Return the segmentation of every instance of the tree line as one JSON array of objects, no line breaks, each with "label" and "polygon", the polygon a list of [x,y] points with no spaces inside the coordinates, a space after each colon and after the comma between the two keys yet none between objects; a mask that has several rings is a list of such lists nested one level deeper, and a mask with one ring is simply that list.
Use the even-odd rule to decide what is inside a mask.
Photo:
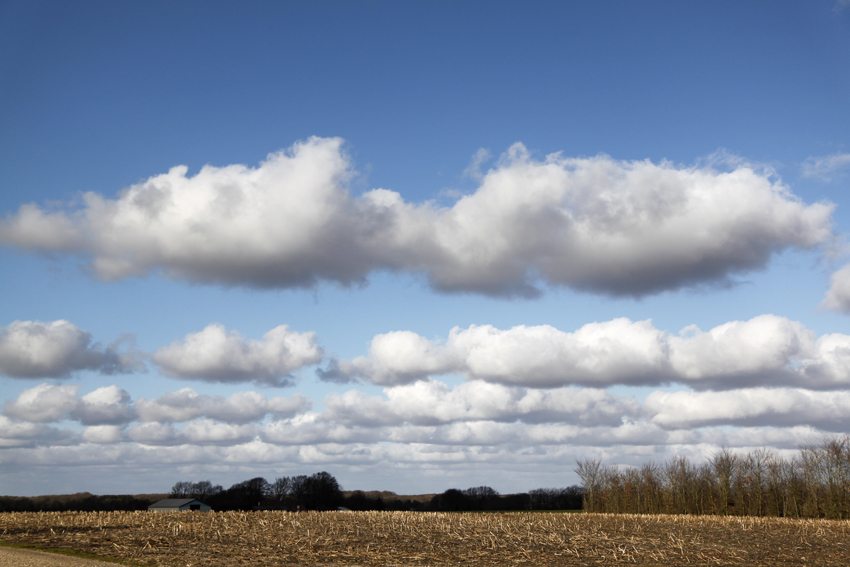
[{"label": "tree line", "polygon": [[311,510],[331,510],[341,506],[344,499],[340,485],[332,475],[326,472],[321,472],[311,475],[300,475],[288,477],[281,477],[270,483],[265,478],[259,477],[237,483],[226,489],[219,485],[214,485],[208,480],[197,482],[180,481],[173,486],[169,496],[173,498],[192,498],[197,499],[209,505],[215,510],[246,510],[268,508],[287,508],[300,504]]},{"label": "tree line", "polygon": [[84,493],[84,494],[64,496],[20,497],[0,496],[0,512],[26,512],[49,511],[53,512],[68,511],[124,511],[147,510],[148,505],[152,504],[157,500],[148,498],[129,495],[95,495]]},{"label": "tree line", "polygon": [[[219,511],[232,510],[293,509],[298,505],[307,510],[333,510],[341,507],[351,510],[426,511],[581,510],[584,493],[581,486],[571,486],[564,488],[539,488],[526,493],[502,494],[487,485],[462,489],[453,488],[429,498],[385,498],[379,493],[367,493],[360,491],[344,493],[337,479],[327,472],[319,472],[311,475],[282,476],[270,482],[261,476],[236,483],[227,489],[209,480],[176,482],[168,493],[168,498],[191,498],[199,500]],[[29,511],[123,511],[144,510],[159,499],[125,495],[112,495],[98,496],[85,493],[71,496],[0,497],[0,512]]]},{"label": "tree line", "polygon": [[458,511],[531,510],[581,509],[583,492],[580,486],[535,489],[527,493],[502,495],[494,489],[486,486],[472,487],[464,490],[450,489],[427,500],[413,499],[384,498],[357,491],[344,494],[337,480],[327,472],[319,472],[309,476],[305,475],[279,477],[272,482],[260,477],[237,483],[226,489],[207,480],[197,482],[179,481],[170,490],[170,498],[195,498],[209,505],[215,510],[292,509],[299,504],[309,510],[329,510],[343,508],[351,510]]},{"label": "tree line", "polygon": [[677,456],[662,464],[648,463],[638,467],[621,468],[614,465],[603,465],[600,460],[588,459],[578,462],[575,471],[581,479],[584,496],[583,507],[586,512],[653,514],[705,514],[848,519],[850,515],[850,434],[826,439],[819,443],[800,447],[798,455],[788,458],[764,448],[740,455],[723,446],[701,465],[694,464],[687,457]]}]

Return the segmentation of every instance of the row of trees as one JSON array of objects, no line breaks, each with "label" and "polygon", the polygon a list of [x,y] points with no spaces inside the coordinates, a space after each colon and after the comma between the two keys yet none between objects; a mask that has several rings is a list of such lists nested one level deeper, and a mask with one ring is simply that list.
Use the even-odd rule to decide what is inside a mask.
[{"label": "row of trees", "polygon": [[208,481],[192,482],[181,481],[175,484],[170,493],[171,498],[195,498],[208,504],[216,510],[271,508],[291,508],[296,504],[301,504],[311,510],[327,510],[342,507],[353,510],[403,510],[456,511],[581,509],[583,492],[581,487],[538,489],[526,493],[502,495],[491,487],[485,486],[472,487],[464,490],[450,489],[441,494],[436,495],[428,501],[418,500],[385,499],[359,491],[344,495],[339,484],[333,476],[325,471],[308,476],[304,475],[278,478],[271,483],[260,477],[235,484],[226,490]]},{"label": "row of trees", "polygon": [[663,464],[648,463],[639,467],[621,468],[590,459],[578,462],[576,471],[583,483],[585,512],[653,514],[657,513],[839,518],[850,518],[850,435],[823,440],[820,444],[801,447],[798,456],[785,458],[767,449],[759,449],[746,454],[737,454],[722,446],[706,463],[697,466],[684,456],[678,456]]},{"label": "row of trees", "polygon": [[217,510],[250,509],[260,507],[287,507],[287,505],[302,504],[313,510],[326,510],[335,509],[343,504],[343,497],[341,487],[335,478],[327,472],[320,472],[312,475],[301,475],[289,477],[281,477],[270,483],[264,478],[258,477],[235,484],[225,490],[219,485],[214,485],[208,480],[193,483],[185,481],[178,482],[171,488],[170,498],[197,498]]},{"label": "row of trees", "polygon": [[155,500],[143,497],[138,497],[130,495],[92,495],[87,493],[79,495],[44,497],[14,497],[4,496],[0,497],[0,512],[70,511],[127,511],[146,510]]},{"label": "row of trees", "polygon": [[424,509],[439,511],[528,510],[576,510],[581,509],[583,501],[583,489],[578,486],[572,486],[565,488],[542,488],[523,493],[501,495],[491,487],[481,486],[464,490],[452,489],[434,497]]}]

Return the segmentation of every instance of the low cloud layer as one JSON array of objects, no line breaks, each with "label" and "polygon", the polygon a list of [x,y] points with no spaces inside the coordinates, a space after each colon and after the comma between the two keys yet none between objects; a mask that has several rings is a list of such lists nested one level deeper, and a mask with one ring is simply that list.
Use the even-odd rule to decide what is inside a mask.
[{"label": "low cloud layer", "polygon": [[127,435],[130,439],[140,444],[157,446],[162,445],[170,446],[177,445],[223,445],[228,446],[244,444],[253,440],[258,434],[260,430],[255,424],[244,424],[240,425],[218,422],[206,419],[198,419],[187,423],[185,427],[179,430],[170,424],[156,423],[145,423],[134,426],[128,430]]},{"label": "low cloud layer", "polygon": [[611,295],[640,296],[683,287],[726,281],[735,274],[763,268],[775,253],[790,248],[812,249],[831,238],[832,204],[804,204],[768,174],[745,164],[726,171],[645,161],[618,161],[609,157],[569,158],[554,154],[535,160],[521,143],[513,145],[489,171],[480,174],[480,187],[448,207],[406,202],[398,192],[378,188],[353,197],[347,187],[354,170],[338,138],[313,138],[271,155],[255,169],[239,165],[204,168],[192,178],[183,165],[127,188],[112,200],[91,192],[82,195],[83,207],[55,210],[28,203],[0,222],[0,244],[31,251],[89,256],[93,272],[103,280],[116,280],[161,271],[169,277],[202,283],[280,288],[312,286],[323,280],[345,284],[364,281],[372,271],[385,270],[423,274],[436,291],[531,296],[540,293],[540,283]]},{"label": "low cloud layer", "polygon": [[[267,417],[278,419],[289,418],[309,410],[313,404],[300,393],[289,397],[267,397],[255,391],[238,392],[226,397],[200,394],[188,387],[150,400],[143,398],[133,401],[129,393],[115,385],[102,387],[82,396],[78,395],[79,385],[55,385],[44,383],[35,387],[26,389],[14,400],[5,401],[2,414],[17,420],[35,423],[55,422],[68,419],[90,426],[123,425],[134,421],[168,423],[206,419],[235,424],[242,424],[261,421]],[[93,429],[92,431],[106,431],[106,429]]]},{"label": "low cloud layer", "polygon": [[641,408],[635,400],[615,396],[602,390],[590,389],[562,388],[544,392],[475,381],[452,388],[435,379],[385,389],[385,397],[370,396],[353,389],[341,395],[330,395],[325,401],[325,419],[336,423],[357,426],[392,425],[436,425],[458,422],[481,421],[500,421],[511,422],[519,420],[528,423],[550,422],[577,423],[590,426],[603,425],[618,425],[626,418],[635,418],[641,415]]},{"label": "low cloud layer", "polygon": [[627,436],[637,443],[689,443],[701,435],[695,428],[711,426],[768,427],[811,427],[826,431],[843,431],[850,423],[850,395],[847,391],[825,392],[794,388],[743,388],[732,391],[655,391],[642,402],[629,396],[592,388],[563,387],[546,391],[474,381],[452,387],[435,379],[385,388],[382,395],[371,395],[355,390],[326,396],[322,411],[312,411],[312,402],[303,396],[269,398],[252,391],[236,393],[228,397],[203,395],[187,388],[150,400],[132,400],[127,392],[113,384],[78,397],[78,387],[43,384],[23,391],[16,400],[6,401],[2,418],[16,438],[36,438],[40,431],[51,444],[57,438],[55,429],[32,427],[71,420],[87,426],[81,440],[100,444],[133,441],[149,445],[202,444],[239,444],[256,437],[270,443],[289,445],[332,443],[450,443],[454,440],[476,444],[580,442],[590,444],[624,443]]},{"label": "low cloud layer", "polygon": [[[188,475],[219,476],[229,471],[236,481],[251,476],[302,474],[307,470],[332,470],[354,488],[396,488],[392,476],[403,470],[408,490],[442,490],[456,482],[481,483],[523,491],[541,485],[541,473],[551,471],[554,486],[577,482],[570,475],[576,459],[598,458],[610,463],[635,465],[685,454],[700,461],[722,445],[743,451],[765,446],[788,452],[850,427],[850,398],[847,391],[823,392],[794,388],[744,388],[732,391],[653,391],[644,401],[599,389],[567,387],[543,390],[472,381],[453,386],[434,380],[383,388],[383,394],[370,395],[354,390],[327,396],[318,411],[302,396],[268,399],[256,392],[240,392],[227,397],[202,395],[188,388],[152,399],[131,399],[120,387],[108,386],[79,397],[77,387],[45,384],[23,391],[17,400],[8,400],[0,417],[0,477],[39,465],[52,471],[91,466],[94,479],[100,466],[127,474],[164,472],[163,486],[173,484],[175,466]],[[64,419],[88,425],[81,433],[65,429]],[[421,484],[409,483],[412,474]]]},{"label": "low cloud layer", "polygon": [[550,326],[519,326],[504,331],[488,325],[452,329],[446,341],[430,340],[407,330],[374,336],[367,356],[348,361],[335,359],[319,376],[337,382],[360,379],[383,385],[408,384],[436,375],[459,373],[470,379],[527,387],[550,388],[571,385],[602,387],[618,384],[640,386],[679,383],[698,389],[730,389],[743,387],[791,385],[811,389],[847,388],[850,383],[850,335],[832,334],[819,337],[799,323],[773,315],[762,315],[746,321],[733,321],[704,332],[692,325],[675,336],[656,328],[650,320],[634,322],[624,318],[586,325],[574,332],[565,332]]},{"label": "low cloud layer", "polygon": [[50,322],[32,321],[15,321],[5,327],[0,327],[0,374],[17,378],[61,378],[80,370],[91,370],[106,374],[130,372],[142,368],[141,357],[133,348],[120,353],[121,340],[105,348],[93,343],[91,334],[64,319]]},{"label": "low cloud layer", "polygon": [[269,399],[256,392],[237,392],[228,397],[199,394],[191,388],[185,388],[174,392],[165,394],[153,400],[139,399],[135,405],[140,420],[145,421],[170,422],[184,422],[199,418],[207,418],[232,423],[247,423],[260,420],[269,415],[279,418],[290,417],[296,414],[309,410],[312,403],[300,393],[289,398],[277,397]]},{"label": "low cloud layer", "polygon": [[281,325],[264,334],[261,340],[246,339],[236,331],[227,331],[221,324],[210,324],[200,332],[187,334],[183,339],[157,350],[150,359],[168,375],[177,378],[192,379],[222,383],[252,382],[269,386],[286,386],[292,383],[292,372],[304,366],[319,363],[323,358],[323,351],[317,344],[316,333],[299,333],[291,330],[285,325]]}]

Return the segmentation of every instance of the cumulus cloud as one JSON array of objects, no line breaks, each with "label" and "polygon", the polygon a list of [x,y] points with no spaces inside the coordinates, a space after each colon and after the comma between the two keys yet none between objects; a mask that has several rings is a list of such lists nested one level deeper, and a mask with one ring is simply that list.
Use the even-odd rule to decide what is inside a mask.
[{"label": "cumulus cloud", "polygon": [[82,434],[82,440],[88,443],[103,444],[114,444],[124,440],[124,431],[122,427],[114,425],[98,425],[87,427]]},{"label": "cumulus cloud", "polygon": [[31,447],[49,445],[68,445],[74,443],[77,438],[75,434],[42,424],[16,421],[0,414],[0,448],[23,447]]},{"label": "cumulus cloud", "polygon": [[135,412],[132,407],[130,393],[115,385],[98,388],[83,396],[79,401],[77,405],[70,413],[71,418],[79,421],[84,425],[125,424],[135,419]]},{"label": "cumulus cloud", "polygon": [[386,440],[384,432],[378,427],[347,425],[324,419],[318,412],[307,412],[290,419],[272,421],[262,427],[261,438],[267,443],[283,445],[349,444],[360,443],[376,443]]},{"label": "cumulus cloud", "polygon": [[7,401],[4,406],[4,415],[31,422],[50,422],[62,419],[77,407],[79,401],[77,397],[78,386],[65,385],[59,386],[44,383],[35,387],[24,390],[14,402]]},{"label": "cumulus cloud", "polygon": [[830,278],[830,287],[824,299],[821,304],[821,308],[841,313],[850,314],[850,265],[847,265],[832,274]]},{"label": "cumulus cloud", "polygon": [[75,371],[92,370],[107,374],[136,371],[142,366],[140,354],[131,348],[124,352],[118,352],[119,345],[127,340],[123,339],[104,348],[92,343],[91,334],[64,319],[51,322],[31,321],[15,321],[5,327],[0,327],[0,374],[20,378],[57,378],[66,376]]},{"label": "cumulus cloud", "polygon": [[221,324],[210,324],[200,332],[187,334],[182,341],[176,341],[169,346],[160,348],[152,355],[152,359],[167,375],[178,378],[203,380],[210,382],[231,383],[252,381],[258,384],[273,386],[286,386],[292,383],[292,372],[304,366],[319,363],[323,357],[323,351],[317,344],[316,333],[299,333],[291,330],[285,325],[278,326],[265,334],[261,340],[246,339],[236,331],[227,332]]},{"label": "cumulus cloud", "polygon": [[181,445],[235,445],[249,442],[257,436],[260,430],[255,425],[249,424],[237,425],[217,422],[207,419],[189,421],[181,430],[170,424],[158,423],[144,423],[130,427],[127,434],[130,439],[144,445],[162,445],[166,446]]},{"label": "cumulus cloud", "polygon": [[134,425],[127,430],[127,436],[132,440],[143,445],[171,445],[180,444],[177,440],[177,431],[172,424],[151,422]]},{"label": "cumulus cloud", "polygon": [[[568,158],[557,153],[535,160],[521,143],[513,145],[489,171],[480,174],[479,188],[447,208],[430,202],[408,203],[396,192],[378,188],[353,197],[346,188],[354,170],[339,138],[311,138],[270,156],[255,169],[240,165],[205,167],[192,178],[183,165],[129,187],[112,200],[91,192],[82,195],[82,209],[46,210],[29,203],[0,222],[0,243],[26,250],[71,253],[90,257],[94,274],[111,281],[161,271],[169,277],[204,283],[278,288],[311,286],[320,281],[360,283],[375,269],[423,274],[436,291],[532,296],[540,293],[540,283],[614,295],[640,296],[688,286],[727,281],[734,274],[763,268],[773,254],[788,248],[811,248],[831,239],[831,203],[803,204],[780,182],[744,162],[727,171],[644,161],[619,161],[604,155],[588,158]],[[473,161],[472,172],[487,156],[480,151]]]},{"label": "cumulus cloud", "polygon": [[246,424],[240,425],[216,422],[206,419],[190,421],[184,429],[179,432],[178,437],[184,442],[194,444],[214,444],[231,445],[245,443],[252,440],[258,435],[259,430],[256,425]]},{"label": "cumulus cloud", "polygon": [[81,398],[77,396],[79,385],[66,385],[60,386],[43,383],[33,388],[25,389],[14,402],[7,401],[4,406],[4,415],[31,422],[51,422],[68,418],[76,420],[85,425],[125,424],[135,419],[135,413],[132,407],[129,393],[115,385],[99,388]]},{"label": "cumulus cloud", "polygon": [[[615,426],[589,426],[561,423],[538,423],[532,424],[486,420],[453,422],[434,425],[407,424],[375,427],[355,426],[344,427],[339,424],[325,421],[318,415],[303,415],[297,419],[272,422],[263,427],[261,438],[265,443],[287,446],[300,445],[328,451],[329,446],[337,446],[336,454],[355,459],[359,451],[385,449],[420,463],[429,461],[446,447],[464,453],[467,459],[486,458],[488,453],[513,448],[529,455],[545,453],[552,446],[592,447],[597,448],[617,446],[632,451],[642,446],[655,449],[644,460],[655,460],[663,448],[674,446],[681,450],[693,450],[704,444],[714,446],[723,445],[755,447],[764,445],[790,447],[812,442],[824,435],[823,431],[810,426],[798,426],[783,428],[762,427],[685,429],[666,427],[650,421],[625,421]],[[574,454],[564,456],[571,462]]]},{"label": "cumulus cloud", "polygon": [[712,425],[759,426],[786,427],[804,425],[812,425],[828,431],[846,431],[850,421],[850,392],[817,392],[801,389],[779,388],[745,388],[732,391],[717,392],[713,391],[701,392],[684,391],[676,392],[653,392],[645,400],[646,409],[652,416],[651,421],[668,428],[691,428]]},{"label": "cumulus cloud", "polygon": [[261,420],[269,414],[276,418],[286,418],[309,410],[312,404],[304,395],[297,394],[289,398],[277,397],[269,399],[256,392],[243,392],[235,393],[228,397],[199,394],[191,388],[185,388],[175,392],[171,392],[152,400],[140,399],[136,401],[135,406],[140,420],[162,422],[183,422],[203,417],[230,423],[247,423]]},{"label": "cumulus cloud", "polygon": [[[321,411],[301,411],[297,399],[265,398],[249,391],[228,397],[199,395],[188,388],[150,401],[136,400],[140,416],[156,420],[127,425],[102,423],[89,426],[80,434],[0,415],[0,459],[7,474],[16,467],[109,465],[110,470],[137,471],[174,470],[231,470],[240,481],[258,466],[298,475],[306,465],[344,471],[382,469],[419,477],[439,470],[438,489],[445,489],[447,471],[464,470],[475,475],[487,470],[486,483],[494,485],[488,469],[509,469],[532,480],[520,490],[539,485],[539,471],[559,467],[585,456],[623,464],[639,464],[685,454],[699,460],[711,454],[720,444],[745,450],[764,446],[793,451],[797,446],[817,441],[829,432],[845,431],[850,421],[850,393],[846,391],[825,393],[797,388],[745,388],[733,391],[654,392],[642,404],[633,398],[593,388],[530,389],[475,380],[454,386],[431,380],[384,388],[382,396],[353,391],[326,396]],[[45,421],[71,415],[87,396],[76,398],[75,386],[55,386],[18,397]],[[126,399],[121,393],[105,387],[86,402],[121,403]],[[284,410],[265,424],[256,421],[270,406]],[[374,475],[366,475],[363,487],[374,481]]]},{"label": "cumulus cloud", "polygon": [[532,390],[477,381],[465,383],[453,388],[434,379],[385,389],[385,397],[367,395],[354,389],[343,394],[332,394],[326,397],[323,418],[332,422],[355,426],[412,424],[417,425],[437,425],[446,423],[490,420],[510,422],[520,420],[527,423],[555,422],[578,423],[586,425],[619,425],[624,418],[635,418],[642,414],[639,404],[633,399],[618,397],[602,390],[592,389],[560,388],[548,391]]},{"label": "cumulus cloud", "polygon": [[842,174],[844,170],[850,169],[850,153],[838,153],[827,156],[817,157],[810,157],[802,164],[802,172],[804,177],[818,178],[825,181],[830,181],[837,176]]},{"label": "cumulus cloud", "polygon": [[376,335],[367,355],[350,361],[334,360],[331,367],[337,381],[360,378],[377,384],[392,385],[412,383],[432,375],[459,373],[470,379],[527,387],[550,388],[576,384],[598,387],[614,385],[656,385],[668,383],[683,383],[698,389],[725,389],[763,385],[793,385],[814,389],[847,387],[850,383],[850,335],[834,334],[819,337],[799,323],[773,315],[762,315],[746,321],[733,321],[704,332],[692,325],[675,336],[657,329],[650,320],[634,322],[625,318],[588,324],[573,332],[565,332],[550,326],[518,326],[504,331],[488,325],[452,329],[446,341],[430,340],[408,331]]},{"label": "cumulus cloud", "polygon": [[149,400],[143,398],[133,401],[129,393],[115,385],[98,388],[82,397],[78,396],[79,385],[53,385],[44,383],[35,387],[23,390],[15,400],[5,402],[3,415],[27,422],[52,422],[70,419],[91,426],[105,426],[91,431],[107,431],[106,426],[118,426],[134,421],[168,423],[196,420],[200,418],[233,424],[244,424],[261,420],[268,416],[278,419],[289,418],[309,410],[313,403],[301,393],[288,397],[267,398],[258,392],[237,392],[228,397],[199,394],[189,387]]},{"label": "cumulus cloud", "polygon": [[[347,487],[368,489],[376,486],[411,493],[439,492],[450,486],[490,485],[505,493],[523,491],[542,486],[563,486],[579,482],[571,473],[576,459],[597,458],[608,464],[639,465],[650,461],[661,462],[675,456],[686,455],[698,463],[709,456],[722,444],[742,452],[765,446],[788,448],[788,456],[797,455],[796,446],[818,439],[819,432],[811,428],[798,427],[786,429],[764,428],[746,428],[733,431],[719,429],[701,430],[687,437],[687,443],[678,442],[676,433],[658,429],[669,443],[647,445],[626,443],[594,444],[562,442],[532,445],[504,442],[490,445],[396,442],[336,444],[324,443],[302,445],[278,444],[256,439],[236,445],[202,445],[154,446],[131,443],[108,445],[86,443],[72,446],[36,447],[10,447],[3,450],[4,464],[0,473],[21,487],[31,476],[21,473],[32,469],[32,463],[37,462],[46,473],[58,480],[70,474],[82,475],[99,486],[114,486],[113,491],[120,491],[128,478],[168,486],[173,485],[175,467],[195,478],[212,475],[226,482],[237,481],[256,476],[268,476],[270,469],[286,475],[302,474],[306,471],[331,470]],[[621,432],[611,438],[635,439],[638,434]],[[24,488],[24,492],[35,493],[40,489]]]}]

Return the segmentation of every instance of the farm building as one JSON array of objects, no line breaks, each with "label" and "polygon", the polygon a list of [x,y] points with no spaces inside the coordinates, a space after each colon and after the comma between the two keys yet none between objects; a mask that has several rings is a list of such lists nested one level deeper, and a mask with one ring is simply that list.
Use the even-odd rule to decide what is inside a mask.
[{"label": "farm building", "polygon": [[148,511],[161,512],[199,511],[205,512],[209,512],[211,507],[195,499],[165,499],[148,506]]}]

